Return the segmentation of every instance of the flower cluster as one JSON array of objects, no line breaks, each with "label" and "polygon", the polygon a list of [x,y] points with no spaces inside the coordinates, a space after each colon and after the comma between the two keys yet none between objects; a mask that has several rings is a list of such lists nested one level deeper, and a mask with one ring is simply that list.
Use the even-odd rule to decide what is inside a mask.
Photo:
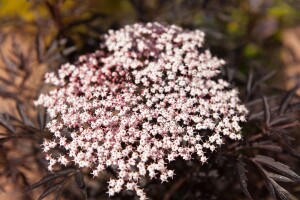
[{"label": "flower cluster", "polygon": [[[48,152],[49,170],[57,163],[67,165],[70,161],[82,168],[86,167],[91,168],[93,176],[98,176],[105,168],[110,167],[117,171],[118,177],[109,181],[109,195],[113,195],[124,189],[135,191],[141,199],[147,199],[139,184],[142,177],[157,178],[164,182],[173,177],[174,172],[168,169],[168,163],[179,157],[189,161],[194,155],[203,163],[207,161],[206,152],[213,151],[223,143],[224,136],[234,139],[241,139],[239,122],[244,121],[247,110],[240,102],[235,89],[230,88],[229,84],[217,76],[224,61],[212,56],[210,51],[203,49],[204,33],[198,30],[194,31],[188,31],[176,26],[165,26],[158,23],[148,23],[130,25],[116,31],[110,31],[103,38],[103,42],[96,52],[81,56],[75,64],[64,64],[57,74],[49,72],[46,76],[46,82],[56,85],[56,89],[40,96],[36,104],[46,107],[51,119],[47,126],[48,130],[54,135],[52,140],[45,140],[43,144],[44,151]],[[59,155],[50,152],[57,148],[63,148],[67,153]],[[64,130],[69,130],[67,135]]]}]

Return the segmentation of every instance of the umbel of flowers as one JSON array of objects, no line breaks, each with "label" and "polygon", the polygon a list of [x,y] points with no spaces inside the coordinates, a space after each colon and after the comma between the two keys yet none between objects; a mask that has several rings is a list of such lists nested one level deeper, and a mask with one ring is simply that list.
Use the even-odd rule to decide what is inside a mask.
[{"label": "umbel of flowers", "polygon": [[[164,182],[173,177],[175,172],[168,169],[168,163],[179,157],[188,160],[195,156],[203,163],[207,161],[206,152],[213,151],[224,142],[223,138],[228,137],[235,140],[241,139],[239,122],[244,121],[248,110],[240,103],[237,90],[231,88],[227,82],[217,77],[224,61],[212,56],[209,50],[203,49],[204,33],[198,30],[194,31],[188,31],[176,26],[165,26],[158,23],[128,25],[117,31],[109,31],[103,38],[103,42],[98,50],[93,53],[80,56],[77,62],[73,64],[68,63],[61,66],[57,73],[47,73],[46,82],[57,86],[47,94],[41,94],[39,98],[35,103],[46,107],[51,119],[47,125],[47,129],[53,134],[53,139],[43,141],[43,150],[48,153],[46,158],[49,162],[49,171],[56,163],[66,165],[70,162],[77,164],[81,168],[91,168],[93,176],[97,176],[109,166],[117,172],[118,178],[109,180],[109,196],[124,190],[134,190],[141,199],[147,199],[139,184],[142,178],[157,178]],[[52,149],[64,149],[63,154],[53,153]]]}]

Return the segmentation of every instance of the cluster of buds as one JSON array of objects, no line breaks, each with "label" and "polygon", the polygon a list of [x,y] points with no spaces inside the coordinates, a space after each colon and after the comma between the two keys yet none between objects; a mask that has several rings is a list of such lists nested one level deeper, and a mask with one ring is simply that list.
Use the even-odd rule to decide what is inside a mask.
[{"label": "cluster of buds", "polygon": [[[103,36],[103,42],[96,52],[81,56],[75,64],[63,64],[57,73],[47,73],[46,82],[57,86],[47,94],[41,94],[35,104],[46,107],[51,119],[47,125],[47,129],[53,134],[53,139],[44,141],[43,150],[48,153],[49,170],[53,169],[54,165],[58,163],[65,165],[71,162],[82,168],[89,167],[95,177],[109,166],[117,172],[118,178],[108,181],[109,195],[113,195],[124,189],[135,191],[141,200],[147,198],[140,186],[141,179],[148,178],[159,178],[163,183],[174,176],[174,172],[168,168],[168,163],[180,157],[187,161],[196,156],[203,164],[207,161],[207,153],[214,150],[224,142],[224,136],[236,140],[241,139],[239,123],[245,121],[246,109],[240,102],[237,90],[230,88],[229,84],[218,76],[224,61],[212,56],[209,50],[203,49],[204,33],[198,30],[194,31],[188,31],[176,26],[165,26],[158,23],[128,25],[117,31],[109,31],[107,35]],[[53,149],[64,149],[64,153],[53,153]]]}]

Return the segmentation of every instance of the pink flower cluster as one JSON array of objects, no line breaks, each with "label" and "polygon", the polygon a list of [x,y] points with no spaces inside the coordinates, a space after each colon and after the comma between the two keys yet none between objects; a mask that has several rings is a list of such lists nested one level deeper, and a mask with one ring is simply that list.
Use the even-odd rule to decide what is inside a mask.
[{"label": "pink flower cluster", "polygon": [[[109,195],[113,195],[124,189],[136,191],[141,200],[147,198],[138,184],[143,177],[158,178],[163,182],[174,176],[174,172],[168,169],[168,163],[179,157],[189,161],[193,156],[199,158],[202,163],[207,161],[206,152],[213,151],[222,144],[224,136],[237,140],[241,139],[239,122],[245,121],[246,109],[240,102],[237,90],[231,88],[227,82],[217,77],[220,72],[219,68],[223,65],[224,61],[212,56],[209,50],[203,50],[204,33],[198,30],[194,31],[188,31],[176,26],[165,26],[158,23],[148,23],[130,25],[116,31],[111,31],[103,37],[104,41],[99,50],[91,54],[80,56],[76,64],[64,64],[57,74],[49,72],[46,76],[46,82],[56,85],[56,89],[51,91],[46,95],[42,94],[35,104],[46,107],[51,119],[47,126],[48,130],[54,135],[53,140],[46,140],[43,144],[44,151],[48,152],[49,170],[57,163],[65,165],[72,161],[81,168],[86,167],[93,169],[92,174],[96,176],[107,167],[111,167],[118,172],[118,177],[109,181]],[[51,154],[52,150],[62,148],[68,153],[60,155],[56,153]],[[68,130],[70,134],[65,134],[63,130]]]}]

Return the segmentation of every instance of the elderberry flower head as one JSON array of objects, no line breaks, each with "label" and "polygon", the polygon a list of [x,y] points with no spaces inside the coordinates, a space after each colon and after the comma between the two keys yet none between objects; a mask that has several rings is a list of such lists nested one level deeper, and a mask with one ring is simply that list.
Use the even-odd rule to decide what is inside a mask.
[{"label": "elderberry flower head", "polygon": [[[53,134],[53,140],[44,140],[43,147],[44,151],[48,152],[49,170],[53,170],[53,165],[59,163],[66,166],[70,161],[81,167],[91,168],[92,174],[96,176],[107,167],[111,167],[118,172],[118,177],[109,181],[109,195],[113,195],[124,189],[135,191],[141,199],[146,199],[145,193],[139,186],[140,179],[144,177],[159,178],[163,183],[174,176],[174,172],[168,169],[168,163],[179,157],[189,161],[194,155],[203,163],[207,161],[207,152],[214,151],[224,142],[223,138],[228,137],[235,140],[241,139],[239,122],[245,121],[246,109],[240,102],[237,90],[230,88],[229,83],[217,76],[224,61],[212,56],[209,50],[203,49],[204,33],[198,30],[194,31],[188,31],[176,26],[165,26],[158,23],[128,25],[117,31],[110,31],[103,38],[103,42],[96,52],[86,55],[80,56],[77,62],[73,64],[68,63],[61,66],[57,74],[49,72],[46,76],[46,82],[57,86],[47,94],[41,94],[35,104],[46,107],[51,119],[46,128]],[[51,154],[51,150],[61,148],[68,152],[63,155]],[[69,130],[69,135],[62,130]]]}]

